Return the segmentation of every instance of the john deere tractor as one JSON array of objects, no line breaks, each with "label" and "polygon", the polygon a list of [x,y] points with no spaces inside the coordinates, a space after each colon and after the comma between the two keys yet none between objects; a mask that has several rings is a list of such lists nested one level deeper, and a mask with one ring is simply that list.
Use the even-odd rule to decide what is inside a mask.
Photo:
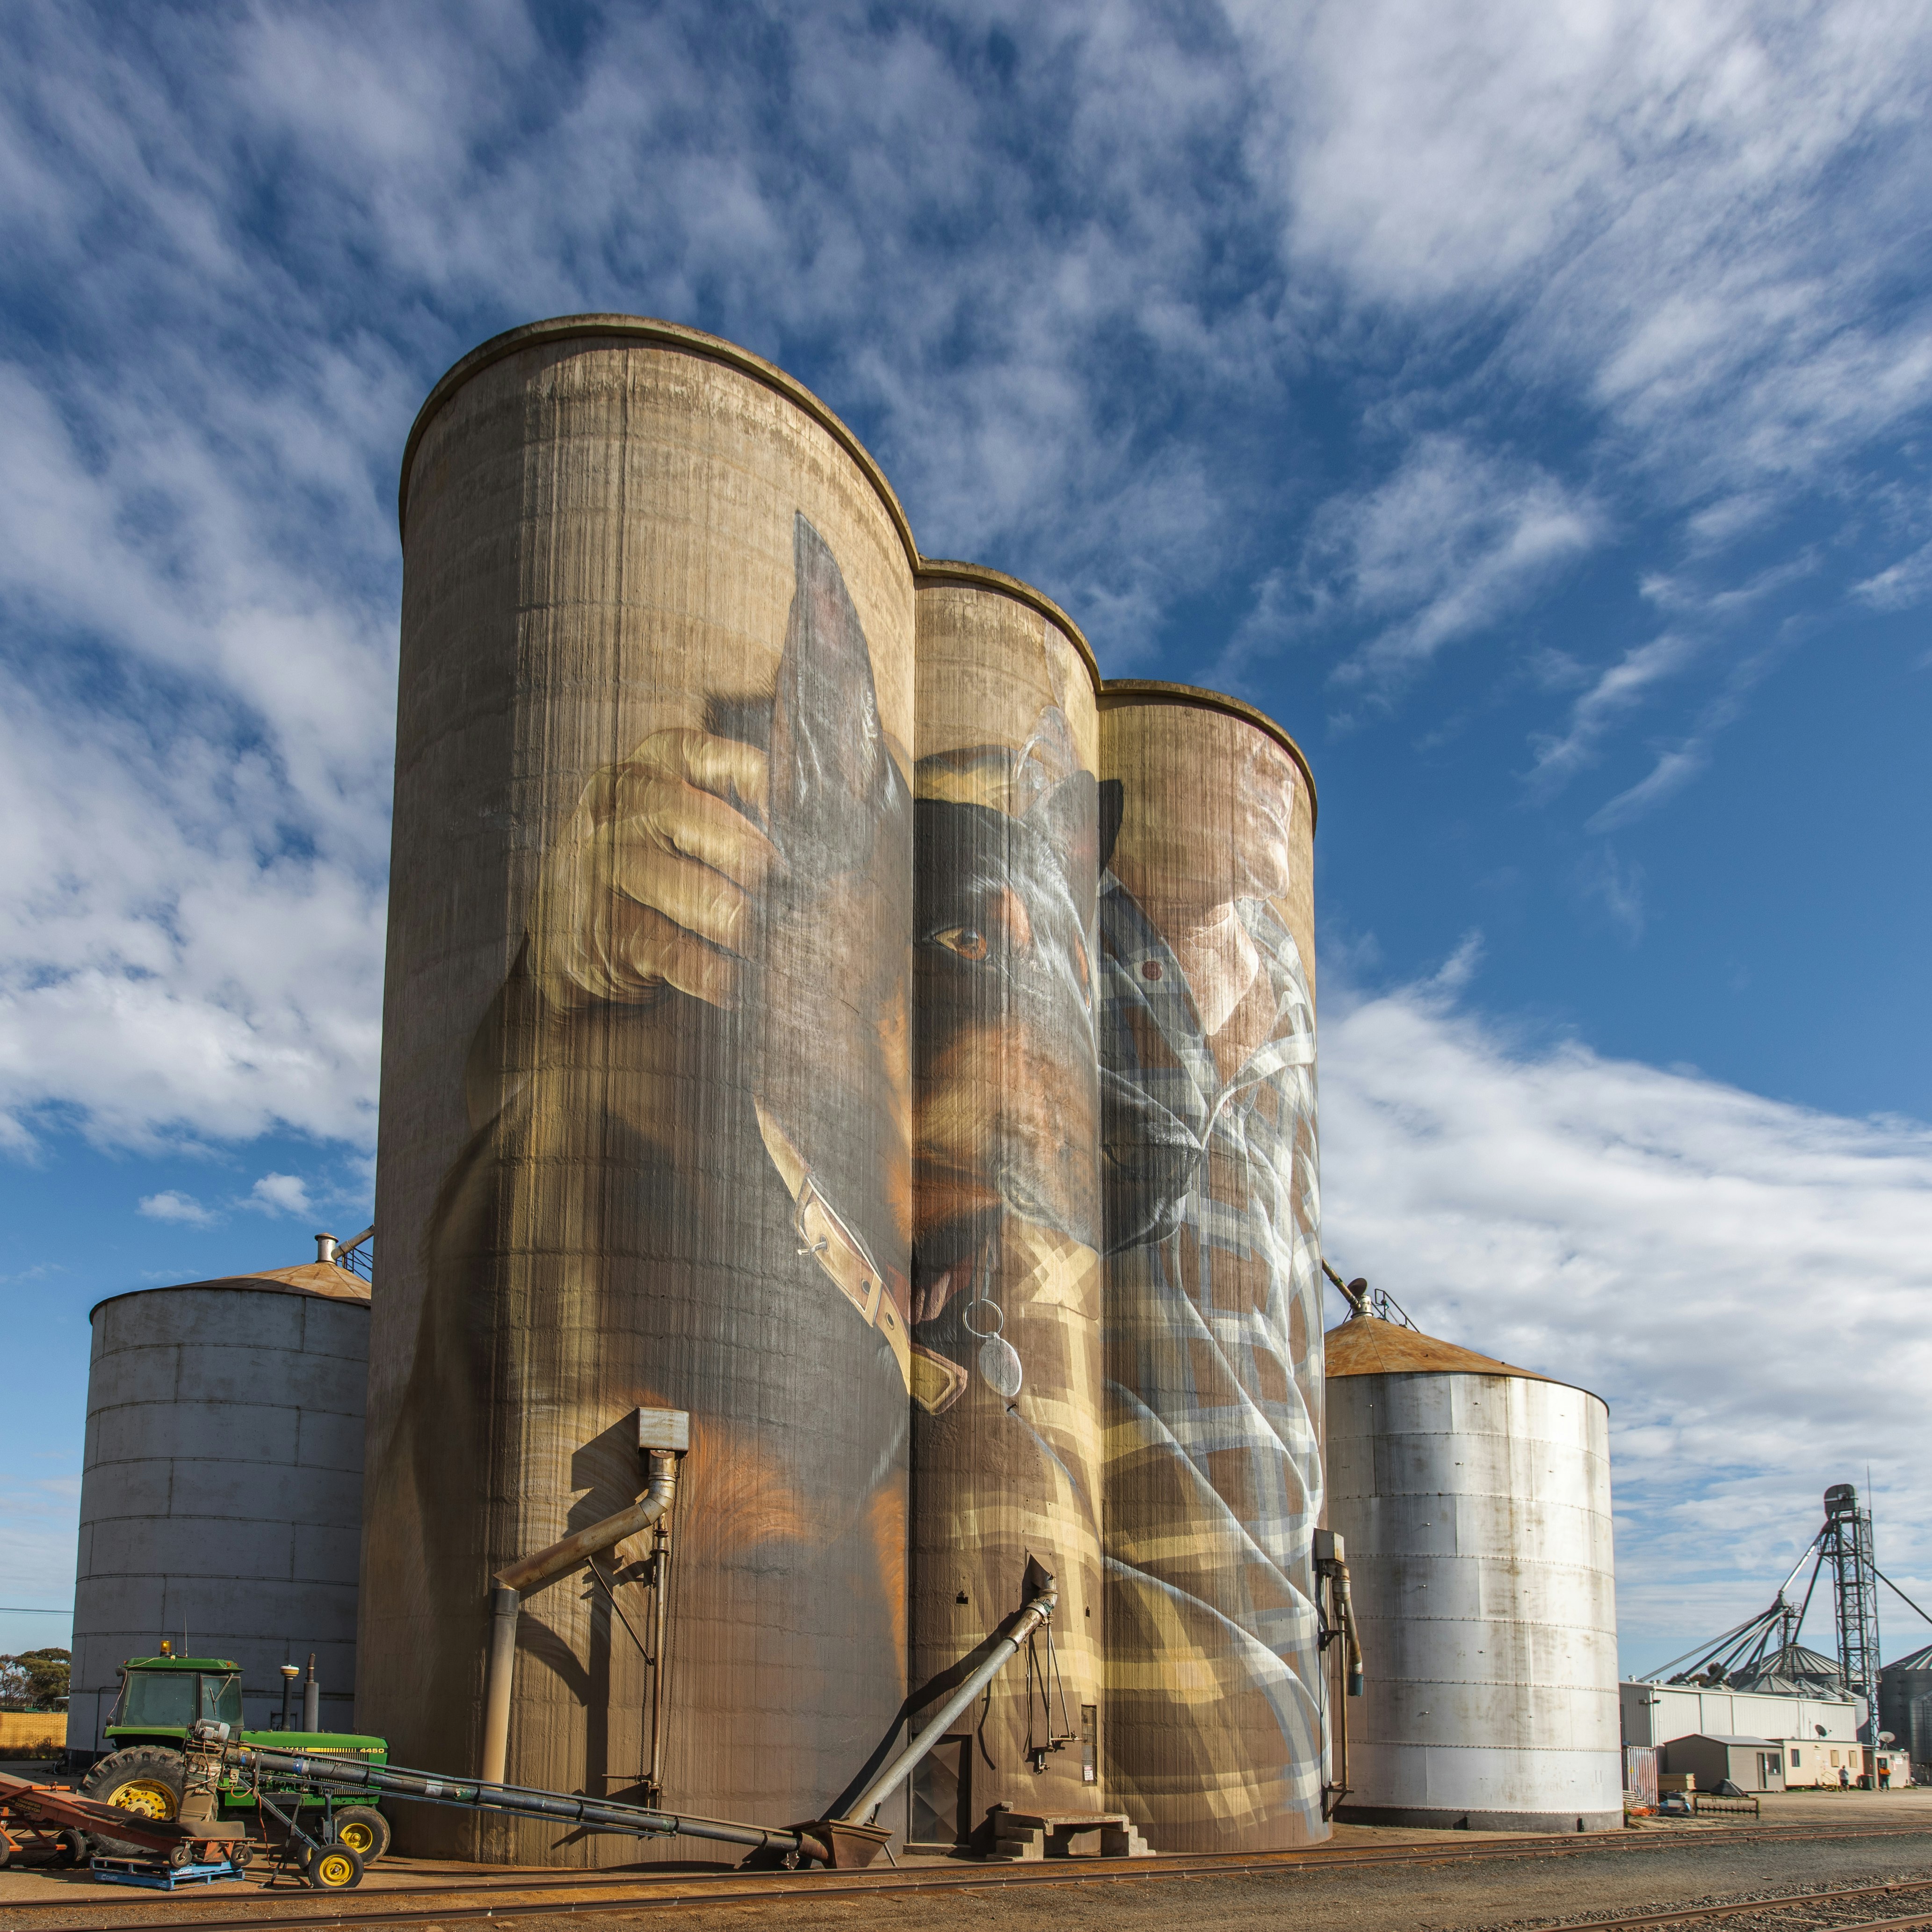
[{"label": "john deere tractor", "polygon": [[[105,1734],[115,1748],[84,1774],[82,1794],[146,1816],[171,1820],[178,1814],[187,1775],[182,1742],[196,1720],[207,1717],[229,1724],[230,1738],[254,1747],[350,1757],[376,1764],[387,1762],[387,1745],[381,1738],[358,1734],[295,1730],[244,1731],[240,1668],[232,1660],[164,1655],[129,1659],[120,1667],[120,1692]],[[359,1852],[364,1865],[380,1857],[391,1842],[388,1823],[374,1804],[359,1804],[334,1809],[337,1839]],[[256,1798],[232,1774],[222,1787],[221,1810],[226,1816],[256,1807]],[[321,1806],[322,1799],[292,1792],[285,1800],[272,1779],[264,1780],[280,1803]]]}]

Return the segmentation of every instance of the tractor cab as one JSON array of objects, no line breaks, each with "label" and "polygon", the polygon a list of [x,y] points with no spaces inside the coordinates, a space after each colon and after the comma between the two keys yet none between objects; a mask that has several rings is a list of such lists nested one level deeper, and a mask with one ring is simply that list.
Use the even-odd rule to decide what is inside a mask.
[{"label": "tractor cab", "polygon": [[229,1724],[230,1736],[239,1738],[243,1728],[240,1666],[231,1660],[161,1656],[128,1659],[122,1668],[122,1689],[105,1734],[120,1749],[146,1743],[178,1747],[198,1719],[212,1718]]}]

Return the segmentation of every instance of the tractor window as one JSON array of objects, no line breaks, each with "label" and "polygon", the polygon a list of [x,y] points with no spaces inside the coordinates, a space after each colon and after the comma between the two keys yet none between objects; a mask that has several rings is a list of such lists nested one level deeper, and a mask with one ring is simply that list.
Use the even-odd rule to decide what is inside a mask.
[{"label": "tractor window", "polygon": [[238,1676],[201,1676],[200,1715],[229,1724],[232,1736],[238,1736],[242,1725],[242,1708]]},{"label": "tractor window", "polygon": [[190,1671],[131,1671],[127,1674],[118,1726],[136,1730],[178,1730],[184,1733],[194,1720],[196,1712],[196,1677]]}]

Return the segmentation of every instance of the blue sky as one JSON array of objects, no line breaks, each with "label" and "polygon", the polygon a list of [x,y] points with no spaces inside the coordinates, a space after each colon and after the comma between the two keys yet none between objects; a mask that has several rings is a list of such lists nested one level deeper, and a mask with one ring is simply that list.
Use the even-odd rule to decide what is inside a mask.
[{"label": "blue sky", "polygon": [[[1268,709],[1300,738],[1316,767],[1328,1245],[1439,1331],[1598,1388],[1614,1406],[1625,1663],[1652,1663],[1756,1607],[1810,1532],[1825,1482],[1873,1473],[1887,1570],[1932,1590],[1932,1508],[1922,1496],[1932,1221],[1932,1041],[1924,1021],[1932,585],[1928,19],[1912,4],[1413,3],[544,8],[500,4],[100,8],[19,0],[0,85],[0,1190],[17,1394],[0,1420],[0,1569],[7,1603],[60,1605],[69,1592],[90,1303],[126,1287],[303,1258],[315,1227],[355,1232],[370,1210],[398,592],[394,475],[408,422],[434,377],[476,340],[536,316],[608,308],[664,316],[730,336],[788,368],[848,419],[887,468],[928,554],[977,559],[1038,583],[1083,622],[1107,671],[1224,685]],[[0,1618],[0,1646],[47,1638],[58,1620]],[[1889,1605],[1888,1654],[1922,1634]]]}]

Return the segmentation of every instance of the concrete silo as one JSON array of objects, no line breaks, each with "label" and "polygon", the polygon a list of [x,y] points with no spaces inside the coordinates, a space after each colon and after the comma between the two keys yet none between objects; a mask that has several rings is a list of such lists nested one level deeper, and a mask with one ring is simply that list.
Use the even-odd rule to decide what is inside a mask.
[{"label": "concrete silo", "polygon": [[[436,386],[412,430],[403,466],[404,596],[378,1186],[386,1252],[370,1380],[359,1707],[401,1760],[767,1824],[823,1814],[893,1733],[905,1692],[906,1462],[910,1384],[911,781],[916,550],[890,485],[838,419],[783,372],[712,337],[634,317],[593,315],[530,325],[483,345]],[[640,1541],[502,1600],[523,1559],[627,1508],[659,1466],[640,1453],[639,1410],[687,1416],[689,1448],[676,1478],[664,1667],[650,1670],[636,1640],[667,1572]],[[628,1862],[629,1843],[430,1810],[404,1821],[410,1846],[498,1861]],[[506,1727],[484,1717],[492,1628],[509,1636]]]},{"label": "concrete silo", "polygon": [[343,1266],[328,1262],[115,1295],[94,1306],[80,1510],[68,1750],[102,1754],[124,1659],[153,1654],[164,1637],[184,1652],[231,1658],[242,1666],[246,1721],[265,1727],[281,1708],[284,1662],[302,1665],[315,1653],[323,1726],[352,1730],[364,1412],[370,1324],[369,1285]]},{"label": "concrete silo", "polygon": [[915,1715],[1020,1600],[1029,1556],[1057,1578],[1058,1612],[920,1767],[911,1782],[909,1834],[917,1843],[986,1842],[992,1810],[1078,1816],[1102,1810],[1100,1654],[1104,1617],[1100,1511],[1102,1427],[1097,1087],[1093,1010],[1098,824],[1096,672],[1081,633],[1058,608],[1022,584],[970,565],[926,562],[918,580],[914,957],[915,1213],[910,1622]]},{"label": "concrete silo", "polygon": [[1622,1819],[1607,1407],[1598,1396],[1361,1312],[1327,1335],[1328,1526],[1343,1537],[1367,1671],[1365,1696],[1346,1704],[1349,1797],[1337,1815],[1364,1822],[1521,1831],[1611,1828]]},{"label": "concrete silo", "polygon": [[1236,700],[1178,686],[1110,682],[1101,695],[1102,858],[1098,1024],[1102,1108],[1103,1322],[1106,1383],[1107,1732],[1109,1795],[1162,1852],[1276,1849],[1322,1838],[1324,1722],[1311,1540],[1322,1512],[1322,1384],[1312,963],[1313,785],[1301,752],[1276,724]]}]

